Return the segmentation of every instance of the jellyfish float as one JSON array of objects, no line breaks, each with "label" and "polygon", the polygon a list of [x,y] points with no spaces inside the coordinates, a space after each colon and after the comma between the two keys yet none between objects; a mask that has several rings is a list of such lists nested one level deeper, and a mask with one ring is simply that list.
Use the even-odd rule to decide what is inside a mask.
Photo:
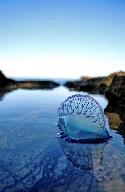
[{"label": "jellyfish float", "polygon": [[62,103],[58,109],[58,114],[59,118],[58,120],[58,124],[57,124],[63,134],[64,135],[71,139],[75,141],[88,141],[103,140],[111,138],[107,130],[108,124],[108,122],[103,110],[99,103],[91,96],[87,94],[77,94],[69,97]]}]

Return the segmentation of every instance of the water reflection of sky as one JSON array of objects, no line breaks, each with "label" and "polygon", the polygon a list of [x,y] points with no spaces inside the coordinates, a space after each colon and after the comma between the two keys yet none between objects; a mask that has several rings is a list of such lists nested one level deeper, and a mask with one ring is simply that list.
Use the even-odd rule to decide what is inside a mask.
[{"label": "water reflection of sky", "polygon": [[[124,191],[125,187],[125,149],[122,136],[121,136],[113,131],[110,134],[114,137],[106,143],[102,143],[97,145],[69,143],[64,140],[57,137],[57,132],[59,131],[55,123],[57,122],[57,116],[56,111],[59,104],[69,96],[77,92],[70,92],[62,86],[51,91],[41,90],[17,90],[5,95],[0,103],[0,191],[42,191],[59,191],[63,192],[76,191],[86,191],[97,192],[108,191],[112,192],[119,191]],[[98,95],[93,95],[104,109],[107,104],[106,99],[102,96]]]}]

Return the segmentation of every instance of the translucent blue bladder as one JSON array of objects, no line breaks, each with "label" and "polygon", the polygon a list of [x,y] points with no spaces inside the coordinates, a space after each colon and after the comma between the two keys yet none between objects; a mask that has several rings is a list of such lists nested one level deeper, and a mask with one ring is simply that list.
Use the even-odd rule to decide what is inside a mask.
[{"label": "translucent blue bladder", "polygon": [[58,114],[59,118],[58,122],[58,126],[63,133],[70,138],[74,140],[89,140],[106,139],[110,138],[110,136],[106,128],[108,124],[105,116],[103,110],[99,104],[94,98],[87,94],[77,94],[67,98],[60,106],[58,109]]}]

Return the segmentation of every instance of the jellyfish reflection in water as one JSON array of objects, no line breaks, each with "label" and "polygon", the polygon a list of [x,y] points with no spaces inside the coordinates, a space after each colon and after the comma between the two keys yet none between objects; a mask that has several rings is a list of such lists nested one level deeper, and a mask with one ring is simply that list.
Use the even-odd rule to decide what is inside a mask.
[{"label": "jellyfish reflection in water", "polygon": [[58,109],[58,113],[59,117],[58,126],[63,133],[70,138],[77,141],[82,140],[91,140],[106,139],[110,138],[110,136],[106,128],[108,125],[107,120],[104,114],[103,110],[99,104],[94,98],[89,95],[85,94],[79,95],[81,94],[77,94],[67,98],[60,106]]},{"label": "jellyfish reflection in water", "polygon": [[59,138],[59,140],[58,140],[61,147],[68,160],[70,160],[74,166],[83,170],[93,170],[97,166],[102,163],[101,162],[103,158],[103,152],[107,143],[108,142],[97,143],[99,144],[89,143],[80,144],[82,143],[76,143],[70,142],[65,140],[65,138]]},{"label": "jellyfish reflection in water", "polygon": [[[105,147],[107,144],[107,142],[98,143],[98,144],[91,143],[87,143],[81,144],[83,143],[78,143],[70,142],[64,138],[59,138],[58,141],[68,161],[71,163],[75,170],[79,170],[77,177],[78,179],[78,184],[75,180],[72,184],[72,185],[74,189],[77,185],[77,190],[75,191],[81,191],[79,192],[85,191],[97,192],[101,191],[102,192],[104,190],[101,190],[97,180],[94,171],[95,173],[96,168],[97,168],[102,164],[103,158],[103,154]],[[82,177],[79,176],[80,173],[82,173]],[[81,189],[78,189],[78,185],[79,187]],[[71,173],[73,174],[74,171]]]}]

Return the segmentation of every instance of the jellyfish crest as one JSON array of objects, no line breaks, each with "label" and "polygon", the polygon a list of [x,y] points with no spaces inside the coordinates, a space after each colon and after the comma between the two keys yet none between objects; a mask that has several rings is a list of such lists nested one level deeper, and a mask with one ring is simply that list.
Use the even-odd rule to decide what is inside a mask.
[{"label": "jellyfish crest", "polygon": [[58,114],[59,118],[58,125],[61,130],[62,131],[68,136],[72,139],[80,140],[81,139],[88,139],[105,138],[109,137],[109,135],[106,129],[106,119],[102,108],[100,105],[94,98],[87,94],[77,94],[67,98],[60,106],[58,109]]}]

